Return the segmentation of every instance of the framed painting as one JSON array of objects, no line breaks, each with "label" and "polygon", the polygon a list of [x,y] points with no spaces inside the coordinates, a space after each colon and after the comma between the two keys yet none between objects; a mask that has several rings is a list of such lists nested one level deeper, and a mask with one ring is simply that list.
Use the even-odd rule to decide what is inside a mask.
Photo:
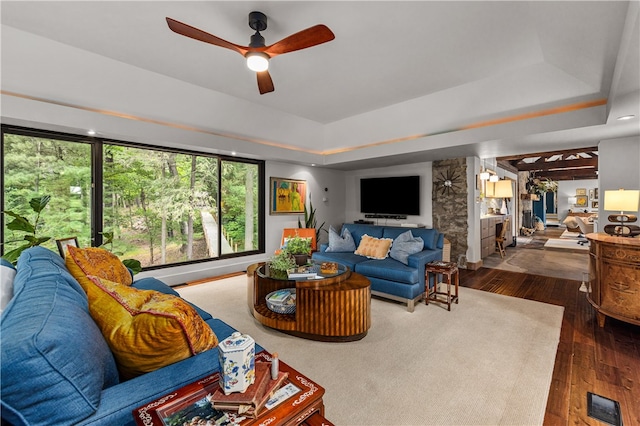
[{"label": "framed painting", "polygon": [[587,195],[587,191],[586,188],[577,188],[576,191],[576,195],[578,196],[583,195]]},{"label": "framed painting", "polygon": [[590,189],[589,192],[589,198],[591,199],[595,199],[595,194],[594,189]]},{"label": "framed painting", "polygon": [[69,237],[71,238],[57,239],[56,242],[61,258],[65,258],[66,252],[66,248],[69,246],[78,247],[78,242],[77,237]]},{"label": "framed painting", "polygon": [[592,209],[596,209],[599,208],[599,202],[597,201],[592,201]]},{"label": "framed painting", "polygon": [[588,205],[588,197],[585,195],[577,195],[576,197],[576,201],[575,206],[580,207],[587,207]]},{"label": "framed painting", "polygon": [[304,180],[297,180],[285,178],[270,177],[270,214],[299,214],[303,213],[307,195],[307,182]]}]

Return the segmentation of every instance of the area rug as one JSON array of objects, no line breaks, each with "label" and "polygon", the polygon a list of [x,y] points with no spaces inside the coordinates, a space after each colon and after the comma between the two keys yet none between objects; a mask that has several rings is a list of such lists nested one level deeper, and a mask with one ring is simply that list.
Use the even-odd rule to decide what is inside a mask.
[{"label": "area rug", "polygon": [[517,238],[517,244],[522,245],[526,245],[531,243],[533,239],[532,237],[526,237],[520,236],[518,237]]},{"label": "area rug", "polygon": [[300,371],[325,388],[325,416],[337,425],[542,425],[559,337],[564,308],[557,306],[460,287],[460,303],[452,306],[451,312],[440,306],[419,304],[411,314],[400,304],[376,299],[372,300],[372,326],[365,338],[357,342],[341,343],[316,342],[290,336],[263,326],[252,318],[247,303],[247,280],[245,275],[177,289],[182,296],[241,331],[250,335],[267,350],[278,353],[281,359]]},{"label": "area rug", "polygon": [[559,238],[564,239],[575,239],[573,240],[581,239],[585,239],[584,235],[579,232],[572,232],[565,230],[560,236]]},{"label": "area rug", "polygon": [[571,250],[574,251],[589,251],[589,244],[578,244],[579,239],[561,238],[555,239],[549,238],[544,245],[545,249]]},{"label": "area rug", "polygon": [[529,274],[559,278],[570,280],[581,281],[584,273],[588,271],[589,254],[585,251],[557,250],[544,250],[544,240],[533,240],[532,243],[536,242],[540,242],[540,249],[519,249],[513,250],[507,247],[507,256],[502,260],[499,255],[492,255],[483,259],[483,266],[489,268],[504,270]]}]

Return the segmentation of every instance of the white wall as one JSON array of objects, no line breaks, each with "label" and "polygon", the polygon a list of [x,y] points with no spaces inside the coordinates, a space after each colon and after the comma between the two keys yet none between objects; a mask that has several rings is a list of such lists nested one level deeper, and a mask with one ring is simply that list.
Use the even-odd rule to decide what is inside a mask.
[{"label": "white wall", "polygon": [[[467,169],[468,195],[467,199],[468,205],[468,229],[467,242],[468,246],[466,255],[468,262],[478,262],[481,258],[481,242],[480,221],[482,214],[483,201],[479,199],[481,191],[477,189],[475,184],[476,180],[476,175],[480,173],[482,164],[478,157],[467,157]],[[458,259],[452,259],[454,262]]]},{"label": "white wall", "polygon": [[[346,194],[344,182],[345,178],[343,171],[329,169],[317,167],[311,167],[279,162],[266,162],[265,180],[268,188],[270,177],[281,177],[294,179],[307,180],[308,193],[316,210],[317,226],[325,222],[324,229],[328,231],[330,223],[339,229],[345,219],[345,202]],[[266,253],[269,257],[280,245],[282,230],[286,228],[298,228],[298,217],[304,223],[304,215],[279,214],[275,215],[269,215],[269,191],[267,191],[266,210]],[[320,242],[326,242],[328,233],[323,231],[320,236]]]},{"label": "white wall", "polygon": [[[360,179],[372,177],[411,176],[416,175],[420,176],[420,188],[421,192],[420,207],[420,216],[407,216],[407,220],[381,219],[368,219],[376,221],[380,225],[398,226],[404,223],[418,223],[423,224],[429,227],[433,227],[432,210],[432,162],[426,162],[399,166],[394,166],[345,172],[345,181],[346,193],[345,204],[346,206],[343,221],[348,222],[352,222],[359,219],[364,219],[364,214],[360,212]],[[340,226],[342,223],[334,223],[334,227]]]},{"label": "white wall", "polygon": [[[598,209],[592,209],[591,206],[592,199],[588,198],[588,205],[586,208],[576,207],[573,204],[569,205],[569,197],[575,197],[577,188],[583,188],[587,190],[587,196],[589,196],[589,190],[597,188],[599,184],[597,179],[586,179],[588,180],[558,181],[557,204],[557,209],[558,219],[561,223],[568,215],[570,209],[575,212],[582,212],[585,210],[597,213]],[[601,157],[599,158],[599,169],[602,170]],[[598,194],[601,194],[600,189]]]},{"label": "white wall", "polygon": [[[599,219],[598,224],[599,230],[603,230],[605,225],[612,223],[607,220],[607,216],[617,212],[604,210],[604,191],[608,190],[627,189],[632,189],[636,190],[640,189],[640,136],[624,138],[607,140],[603,140],[598,144],[599,158],[599,176],[600,192]],[[640,212],[624,212],[633,214],[640,215]]]}]

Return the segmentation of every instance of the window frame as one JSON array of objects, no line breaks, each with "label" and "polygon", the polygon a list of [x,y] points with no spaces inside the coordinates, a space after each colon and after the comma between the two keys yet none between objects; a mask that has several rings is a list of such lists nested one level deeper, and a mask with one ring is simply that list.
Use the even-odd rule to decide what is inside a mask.
[{"label": "window frame", "polygon": [[[86,143],[91,144],[91,236],[92,246],[98,246],[102,244],[102,228],[104,213],[103,208],[104,182],[103,184],[104,145],[113,145],[132,148],[214,158],[218,159],[218,191],[217,196],[218,206],[221,198],[222,178],[221,165],[223,161],[257,165],[258,213],[258,245],[257,249],[235,253],[222,254],[222,239],[218,238],[218,256],[200,259],[144,267],[142,271],[147,271],[215,261],[247,256],[265,253],[265,206],[265,161],[233,156],[214,154],[199,151],[134,142],[118,140],[96,136],[88,136],[4,124],[0,125],[0,156],[2,160],[2,171],[0,175],[0,185],[3,189],[0,199],[0,210],[4,210],[5,202],[4,187],[5,177],[4,168],[4,134],[11,134],[49,139],[55,139],[67,142]],[[222,223],[220,210],[218,210],[218,233],[222,236]],[[0,229],[0,241],[4,241],[5,225],[3,221]],[[1,245],[0,254],[4,254],[4,249]]]}]

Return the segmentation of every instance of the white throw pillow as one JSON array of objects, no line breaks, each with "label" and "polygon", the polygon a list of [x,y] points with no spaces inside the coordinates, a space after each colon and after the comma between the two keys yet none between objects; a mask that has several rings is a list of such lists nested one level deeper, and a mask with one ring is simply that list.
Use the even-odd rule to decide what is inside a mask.
[{"label": "white throw pillow", "polygon": [[15,267],[8,262],[2,259],[2,263],[0,266],[0,314],[4,310],[6,306],[13,297],[13,283],[16,273]]}]

